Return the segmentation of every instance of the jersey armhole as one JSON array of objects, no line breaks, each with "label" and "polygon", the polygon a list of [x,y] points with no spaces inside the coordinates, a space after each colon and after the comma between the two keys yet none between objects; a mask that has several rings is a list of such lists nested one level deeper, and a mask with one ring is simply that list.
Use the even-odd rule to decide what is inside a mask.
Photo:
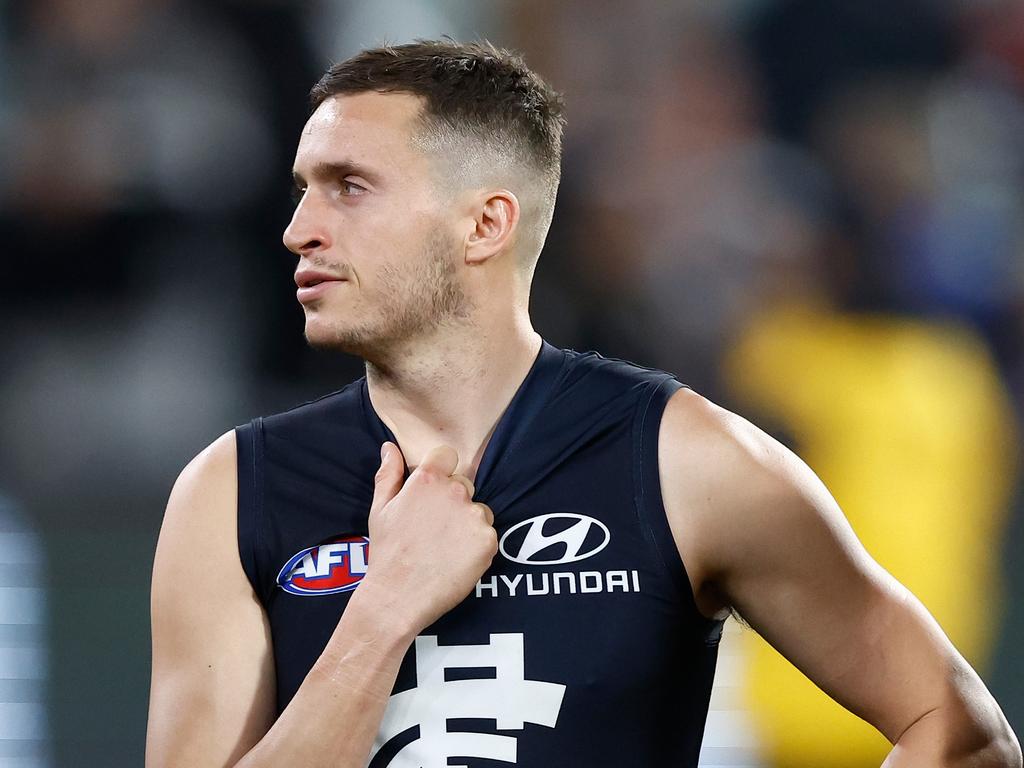
[{"label": "jersey armhole", "polygon": [[676,588],[682,605],[692,617],[696,631],[706,645],[714,645],[719,642],[724,621],[707,618],[699,611],[685,567],[675,542],[663,502],[658,455],[659,432],[663,413],[671,396],[687,386],[668,376],[653,387],[649,396],[641,402],[634,429],[636,493],[636,504],[638,513],[666,574]]},{"label": "jersey armhole", "polygon": [[257,551],[262,518],[262,418],[258,418],[243,426],[236,427],[238,497],[237,506],[237,527],[238,549],[243,569],[255,593],[263,600],[264,596],[259,575]]}]

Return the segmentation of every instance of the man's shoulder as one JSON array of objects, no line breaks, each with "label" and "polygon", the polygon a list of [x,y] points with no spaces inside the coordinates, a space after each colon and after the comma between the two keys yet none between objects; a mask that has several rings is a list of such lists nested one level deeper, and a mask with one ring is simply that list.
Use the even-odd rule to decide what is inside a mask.
[{"label": "man's shoulder", "polygon": [[698,481],[708,484],[732,487],[767,482],[787,475],[788,466],[795,458],[788,449],[748,420],[688,388],[683,388],[673,394],[666,405],[662,420],[659,451],[663,468],[684,469],[691,485]]},{"label": "man's shoulder", "polygon": [[827,492],[810,469],[789,449],[745,419],[688,389],[674,394],[665,408],[658,439],[658,460],[665,511],[703,615],[718,616],[729,603],[717,582],[724,574],[738,572],[766,550],[791,556],[803,530],[823,525],[834,527],[838,524],[828,509]]},{"label": "man's shoulder", "polygon": [[186,464],[179,474],[173,491],[182,488],[206,488],[213,484],[223,484],[234,479],[237,460],[236,443],[233,432],[229,430],[208,445]]},{"label": "man's shoulder", "polygon": [[675,379],[675,375],[660,369],[647,366],[628,360],[610,356],[594,351],[579,351],[572,349],[561,349],[565,359],[562,378],[564,387],[585,389],[596,394],[604,390],[612,391],[633,388],[640,384],[650,384],[655,385]]},{"label": "man's shoulder", "polygon": [[716,541],[723,552],[767,525],[786,531],[798,530],[827,505],[823,500],[829,495],[815,474],[787,447],[742,417],[689,390],[683,390],[674,395],[666,407],[659,436],[659,463],[668,516],[689,530],[697,529],[695,537],[701,548],[714,547]]},{"label": "man's shoulder", "polygon": [[[257,424],[262,431],[281,431],[302,430],[314,425],[348,423],[360,416],[363,410],[363,387],[366,379],[361,378],[340,389],[290,407],[284,410],[257,417],[249,424]],[[248,424],[240,429],[248,428]]]}]

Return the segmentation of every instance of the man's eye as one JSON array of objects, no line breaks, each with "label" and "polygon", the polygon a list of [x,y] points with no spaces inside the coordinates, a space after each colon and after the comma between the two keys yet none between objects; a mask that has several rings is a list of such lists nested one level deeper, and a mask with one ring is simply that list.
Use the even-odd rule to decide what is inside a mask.
[{"label": "man's eye", "polygon": [[307,188],[301,188],[296,186],[292,188],[291,193],[291,198],[294,204],[297,205],[299,204]]},{"label": "man's eye", "polygon": [[349,195],[360,195],[366,192],[365,188],[353,182],[344,179],[341,183],[341,187],[344,194]]}]

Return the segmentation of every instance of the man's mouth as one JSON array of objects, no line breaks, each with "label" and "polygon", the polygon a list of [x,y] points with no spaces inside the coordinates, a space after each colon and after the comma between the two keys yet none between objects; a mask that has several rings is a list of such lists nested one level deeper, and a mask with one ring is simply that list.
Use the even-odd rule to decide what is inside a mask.
[{"label": "man's mouth", "polygon": [[330,282],[345,281],[347,278],[327,273],[308,270],[304,270],[295,273],[295,283],[299,289],[310,288],[325,282]]}]

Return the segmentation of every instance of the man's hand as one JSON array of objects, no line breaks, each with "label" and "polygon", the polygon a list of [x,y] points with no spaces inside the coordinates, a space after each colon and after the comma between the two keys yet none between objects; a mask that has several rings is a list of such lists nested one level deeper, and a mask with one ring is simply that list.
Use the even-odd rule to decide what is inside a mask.
[{"label": "man's hand", "polygon": [[430,451],[403,485],[405,462],[399,447],[389,442],[382,445],[382,463],[375,479],[375,493],[369,517],[369,536],[371,543],[370,567],[358,591],[364,600],[370,593],[415,632],[431,624],[466,598],[497,552],[497,537],[493,524],[493,514],[486,505],[471,501],[475,491],[471,481],[455,472],[459,457],[454,449],[443,445]]}]

